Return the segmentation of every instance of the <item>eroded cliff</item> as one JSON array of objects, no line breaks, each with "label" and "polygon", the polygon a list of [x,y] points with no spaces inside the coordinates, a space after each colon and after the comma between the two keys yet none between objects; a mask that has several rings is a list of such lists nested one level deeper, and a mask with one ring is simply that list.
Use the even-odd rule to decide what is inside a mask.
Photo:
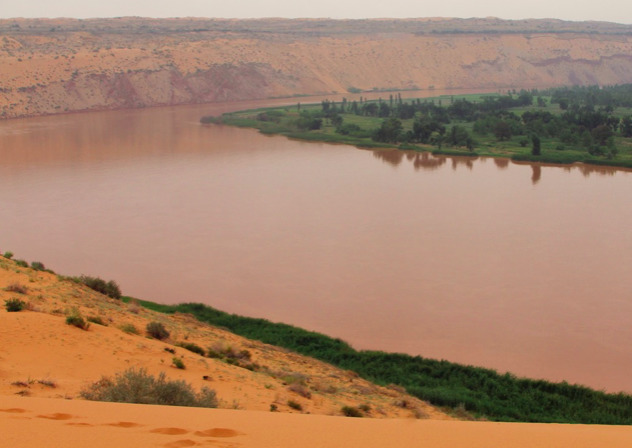
[{"label": "eroded cliff", "polygon": [[4,118],[74,111],[141,107],[312,94],[342,93],[352,89],[410,89],[540,87],[583,84],[611,84],[632,82],[632,27],[613,24],[531,21],[510,22],[493,19],[451,20],[363,20],[353,21],[268,19],[264,20],[154,19],[125,18],[96,20],[46,19],[0,21],[0,115]]}]

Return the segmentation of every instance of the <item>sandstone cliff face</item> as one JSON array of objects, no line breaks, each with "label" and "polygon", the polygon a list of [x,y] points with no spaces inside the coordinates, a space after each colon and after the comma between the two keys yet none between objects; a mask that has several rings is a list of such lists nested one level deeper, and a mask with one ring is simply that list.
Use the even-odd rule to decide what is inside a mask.
[{"label": "sandstone cliff face", "polygon": [[[189,25],[173,28],[177,21],[151,22],[152,26],[133,23],[120,27],[125,19],[111,19],[118,27],[92,27],[81,21],[48,21],[0,22],[0,117],[7,118],[74,111],[142,107],[313,94],[344,93],[351,87],[364,90],[389,89],[545,87],[563,85],[632,83],[632,34],[618,30],[608,33],[581,32],[581,26],[558,34],[547,30],[516,32],[495,31],[490,33],[446,31],[439,33],[413,32],[415,22],[402,21],[399,33],[396,20],[387,28],[378,21],[362,21],[363,27],[352,24],[346,29],[307,30],[290,21],[268,21],[266,29],[250,32],[247,26],[226,30],[206,29],[193,31]],[[171,29],[160,28],[169,22]]]}]

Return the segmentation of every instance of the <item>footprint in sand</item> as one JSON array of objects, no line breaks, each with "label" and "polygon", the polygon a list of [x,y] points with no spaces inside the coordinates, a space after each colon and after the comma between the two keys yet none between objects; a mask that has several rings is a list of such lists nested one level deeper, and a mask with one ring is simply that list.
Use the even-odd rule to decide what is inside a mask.
[{"label": "footprint in sand", "polygon": [[129,422],[121,421],[123,422],[109,423],[105,424],[106,426],[110,426],[124,428],[131,428],[135,427],[144,426],[143,425],[133,422]]},{"label": "footprint in sand", "polygon": [[37,415],[38,418],[42,418],[54,420],[68,420],[74,417],[74,416],[70,414],[60,413],[53,413],[55,414],[41,415]]},{"label": "footprint in sand", "polygon": [[6,409],[0,409],[0,412],[15,413],[23,413],[28,412],[24,409],[18,408],[10,408]]},{"label": "footprint in sand", "polygon": [[180,435],[185,434],[191,432],[187,430],[182,428],[157,428],[150,431],[151,433],[155,433],[169,435]]},{"label": "footprint in sand", "polygon": [[224,428],[213,428],[208,430],[202,431],[196,431],[194,434],[201,437],[213,437],[224,438],[235,437],[243,434],[236,431],[232,429]]},{"label": "footprint in sand", "polygon": [[168,448],[181,448],[194,446],[198,445],[195,441],[188,439],[184,439],[165,444],[164,446]]}]

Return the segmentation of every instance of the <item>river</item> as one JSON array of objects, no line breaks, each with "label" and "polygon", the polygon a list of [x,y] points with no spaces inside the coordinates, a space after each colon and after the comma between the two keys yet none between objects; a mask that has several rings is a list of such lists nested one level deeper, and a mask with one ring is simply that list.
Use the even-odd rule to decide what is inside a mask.
[{"label": "river", "polygon": [[446,158],[410,152],[361,150],[348,146],[294,141],[281,137],[264,136],[252,130],[199,124],[199,116],[270,104],[295,104],[298,99],[63,115],[0,122],[0,249],[13,251],[18,258],[41,261],[60,274],[88,274],[118,281],[125,294],[165,303],[200,301],[222,310],[289,323],[345,339],[357,348],[396,351],[510,371],[518,375],[579,383],[606,390],[632,392],[632,231],[632,172],[606,168],[536,166],[499,159]]}]

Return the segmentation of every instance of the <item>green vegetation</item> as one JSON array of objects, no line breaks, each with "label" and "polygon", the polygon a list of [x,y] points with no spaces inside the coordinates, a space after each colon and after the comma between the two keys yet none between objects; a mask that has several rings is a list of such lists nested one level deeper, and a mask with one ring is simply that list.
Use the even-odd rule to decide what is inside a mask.
[{"label": "green vegetation", "polygon": [[202,122],[221,122],[231,125],[256,128],[267,134],[279,134],[298,139],[349,144],[365,148],[397,147],[401,149],[424,151],[432,150],[441,154],[506,157],[517,160],[567,164],[577,162],[615,166],[632,167],[632,84],[608,87],[580,87],[508,92],[504,95],[496,94],[451,96],[423,99],[403,100],[400,95],[389,95],[389,99],[332,102],[325,100],[321,104],[259,109],[225,114],[221,117],[202,117]]},{"label": "green vegetation", "polygon": [[132,324],[130,323],[126,323],[122,325],[121,324],[120,328],[122,331],[128,334],[132,334],[136,335],[140,334],[139,330]]},{"label": "green vegetation", "polygon": [[182,359],[177,357],[173,357],[172,359],[172,363],[176,368],[184,370],[186,368],[184,363]]},{"label": "green vegetation", "polygon": [[519,378],[511,374],[501,374],[493,370],[403,354],[394,354],[375,351],[357,351],[343,341],[288,325],[225,313],[201,304],[164,305],[138,300],[139,305],[164,313],[191,313],[203,322],[228,329],[242,336],[289,349],[304,355],[316,358],[344,369],[352,370],[368,380],[383,385],[396,384],[405,388],[408,393],[437,405],[466,410],[479,416],[498,421],[547,422],[597,424],[632,424],[632,396],[624,394],[609,394],[577,385]]},{"label": "green vegetation", "polygon": [[180,343],[177,345],[199,355],[203,356],[207,355],[204,349],[195,343],[183,342],[184,343]]},{"label": "green vegetation", "polygon": [[53,273],[51,270],[46,269],[45,265],[42,263],[38,261],[34,261],[32,262],[31,263],[31,268],[38,271],[43,271]]},{"label": "green vegetation", "polygon": [[85,320],[77,308],[71,308],[67,313],[66,324],[71,325],[76,327],[87,331],[90,327],[90,323]]},{"label": "green vegetation", "polygon": [[290,408],[298,411],[302,411],[303,409],[301,404],[292,400],[289,400],[287,403]]},{"label": "green vegetation", "polygon": [[16,298],[12,298],[12,299],[5,300],[5,308],[7,312],[19,312],[23,310],[26,306],[25,302],[21,300]]},{"label": "green vegetation", "polygon": [[111,280],[107,282],[102,279],[98,277],[94,277],[84,275],[77,277],[71,277],[72,280],[78,283],[83,284],[93,290],[110,297],[116,299],[121,299],[121,291],[118,285],[115,281]]},{"label": "green vegetation", "polygon": [[345,416],[350,417],[354,417],[359,418],[364,416],[363,412],[359,409],[355,407],[349,406],[343,406],[341,409],[342,414]]},{"label": "green vegetation", "polygon": [[131,368],[111,378],[105,376],[79,393],[85,399],[96,401],[117,402],[145,404],[216,408],[218,403],[215,391],[205,387],[198,393],[193,390],[192,386],[182,380],[168,381],[164,373],[160,373],[157,379],[142,369],[136,370]]}]

